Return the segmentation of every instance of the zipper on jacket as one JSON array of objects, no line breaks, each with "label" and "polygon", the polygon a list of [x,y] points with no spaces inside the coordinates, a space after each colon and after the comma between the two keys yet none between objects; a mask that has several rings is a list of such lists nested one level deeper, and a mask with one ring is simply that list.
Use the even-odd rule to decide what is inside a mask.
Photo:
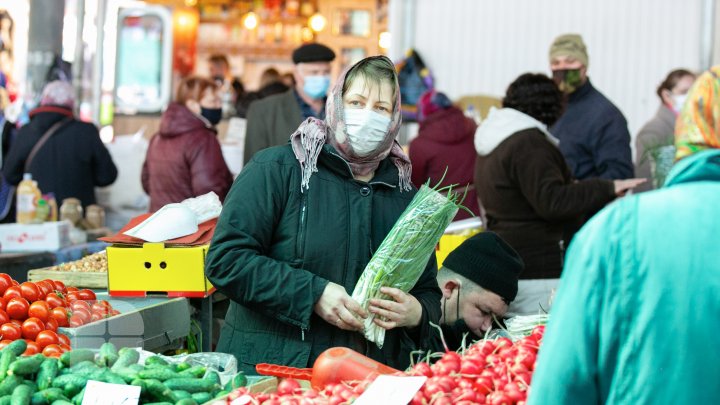
[{"label": "zipper on jacket", "polygon": [[306,195],[302,193],[301,200],[301,204],[298,235],[297,241],[296,252],[297,260],[304,264],[304,241],[306,224],[307,214],[307,206]]},{"label": "zipper on jacket", "polygon": [[299,328],[301,329],[301,340],[304,341],[305,341],[305,334],[306,328],[304,327]]},{"label": "zipper on jacket", "polygon": [[561,240],[558,243],[558,244],[560,251],[560,264],[561,270],[564,266],[564,259],[565,249],[564,242],[565,241]]}]

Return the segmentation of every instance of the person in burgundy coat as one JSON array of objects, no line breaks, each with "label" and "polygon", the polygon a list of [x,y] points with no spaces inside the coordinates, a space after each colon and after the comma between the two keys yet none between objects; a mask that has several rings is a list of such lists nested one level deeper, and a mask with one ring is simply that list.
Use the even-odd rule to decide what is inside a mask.
[{"label": "person in burgundy coat", "polygon": [[224,160],[214,126],[221,118],[221,101],[215,84],[206,79],[194,77],[184,80],[179,86],[175,102],[171,103],[163,114],[159,131],[150,141],[142,171],[142,183],[144,190],[150,195],[150,211],[156,211],[166,204],[175,203],[214,191],[223,201],[230,188],[233,178]]},{"label": "person in burgundy coat", "polygon": [[[409,155],[413,166],[412,177],[413,184],[418,188],[430,179],[430,184],[435,185],[443,178],[441,186],[458,185],[452,189],[462,194],[467,190],[467,194],[463,204],[478,217],[480,213],[478,200],[474,188],[473,179],[476,155],[473,143],[475,133],[477,126],[473,120],[465,116],[461,110],[453,105],[445,94],[430,89],[422,95],[418,103],[418,120],[420,124],[418,135],[409,145]],[[459,220],[469,218],[471,214],[463,210],[459,210],[454,220]]]}]

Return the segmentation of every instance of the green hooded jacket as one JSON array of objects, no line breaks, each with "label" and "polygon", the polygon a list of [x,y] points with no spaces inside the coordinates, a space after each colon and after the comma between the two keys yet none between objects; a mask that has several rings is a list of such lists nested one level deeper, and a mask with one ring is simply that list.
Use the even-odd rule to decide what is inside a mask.
[{"label": "green hooded jacket", "polygon": [[436,262],[433,254],[417,284],[410,292],[423,306],[421,325],[411,330],[403,328],[388,331],[382,351],[358,333],[345,331],[327,323],[313,312],[313,307],[330,281],[343,285],[350,295],[372,255],[411,200],[417,190],[402,193],[398,186],[398,170],[388,157],[383,160],[369,183],[354,180],[348,165],[329,144],[324,146],[318,160],[318,172],[311,176],[308,190],[301,193],[301,169],[289,144],[258,152],[237,178],[226,199],[206,261],[206,274],[215,287],[232,299],[216,350],[236,355],[241,370],[254,374],[256,363],[269,363],[300,367],[311,367],[318,355],[328,348],[338,346],[351,348],[392,367],[403,369],[409,365],[410,351],[427,347],[430,334],[429,322],[437,323],[440,316],[440,292],[436,279]]}]

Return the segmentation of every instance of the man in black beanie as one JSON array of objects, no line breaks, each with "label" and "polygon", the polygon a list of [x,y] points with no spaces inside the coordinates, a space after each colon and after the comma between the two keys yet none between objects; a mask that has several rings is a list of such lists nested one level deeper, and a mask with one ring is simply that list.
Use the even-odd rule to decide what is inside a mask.
[{"label": "man in black beanie", "polygon": [[[516,297],[518,286],[518,276],[525,266],[520,257],[511,247],[496,234],[488,231],[480,233],[466,240],[448,255],[438,273],[437,279],[443,294],[441,305],[442,313],[440,321],[444,339],[450,350],[457,350],[461,345],[465,334],[467,343],[481,338],[493,325],[493,314],[498,320],[504,316],[510,303]],[[444,351],[439,335],[432,350]]]},{"label": "man in black beanie", "polygon": [[324,45],[316,43],[311,43],[300,46],[292,54],[292,60],[295,65],[293,73],[296,82],[295,87],[286,92],[261,99],[250,104],[247,114],[247,121],[244,151],[244,165],[248,162],[257,151],[273,146],[284,145],[302,122],[309,117],[324,119],[326,96],[330,83],[331,62],[336,58],[333,50]]}]

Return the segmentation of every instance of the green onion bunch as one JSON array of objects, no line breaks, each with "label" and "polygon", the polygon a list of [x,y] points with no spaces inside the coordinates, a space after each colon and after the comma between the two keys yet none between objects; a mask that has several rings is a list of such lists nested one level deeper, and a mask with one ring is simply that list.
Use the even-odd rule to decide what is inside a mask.
[{"label": "green onion bunch", "polygon": [[[438,189],[423,185],[385,238],[365,268],[351,296],[367,311],[370,299],[390,299],[385,294],[379,293],[382,286],[398,288],[406,293],[415,285],[425,268],[431,255],[435,252],[435,247],[448,225],[454,218],[464,196],[452,192],[452,186]],[[375,343],[382,349],[386,330],[373,323],[375,315],[371,314],[364,321],[364,332],[366,339]]]}]

